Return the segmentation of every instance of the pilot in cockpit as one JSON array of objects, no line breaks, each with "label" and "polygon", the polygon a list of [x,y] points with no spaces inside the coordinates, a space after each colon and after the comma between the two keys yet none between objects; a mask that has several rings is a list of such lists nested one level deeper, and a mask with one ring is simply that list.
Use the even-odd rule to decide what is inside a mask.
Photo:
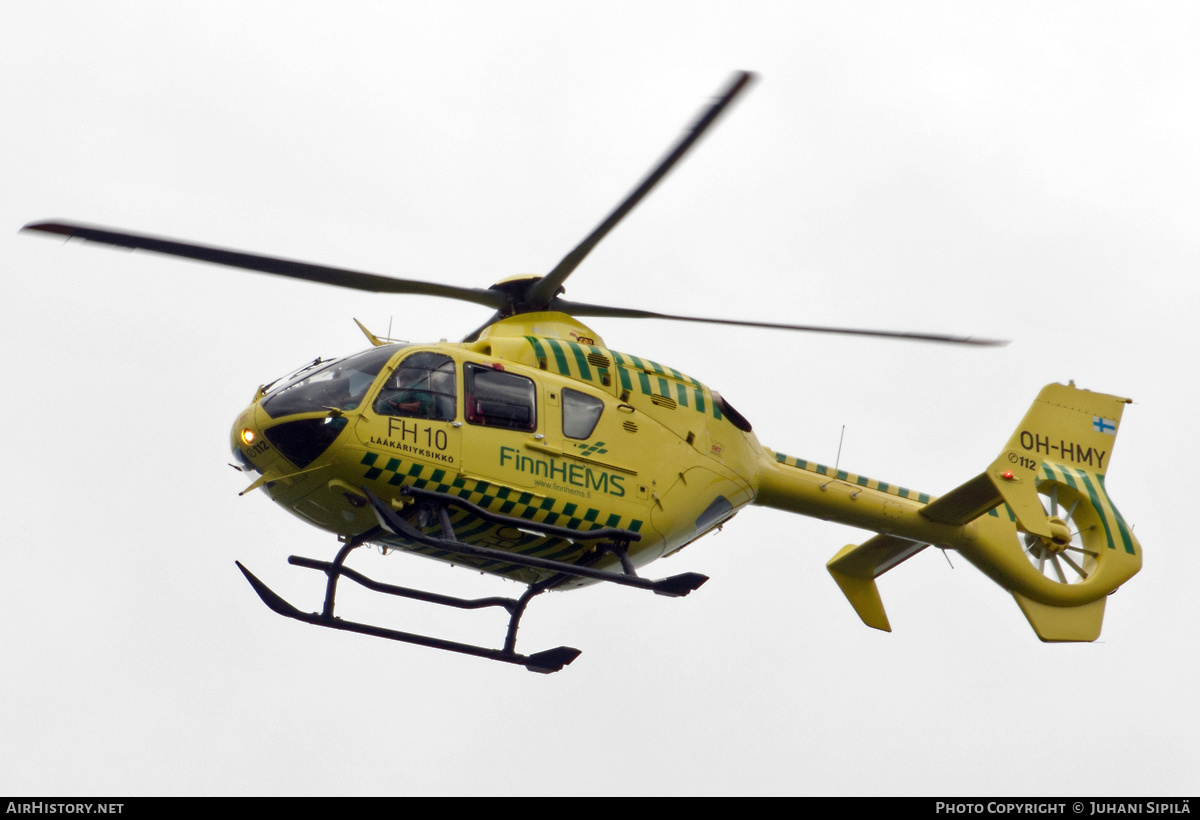
[{"label": "pilot in cockpit", "polygon": [[415,354],[407,358],[387,380],[374,404],[374,412],[384,415],[398,415],[445,420],[454,419],[456,393],[454,363],[449,357],[439,354],[426,352]]}]

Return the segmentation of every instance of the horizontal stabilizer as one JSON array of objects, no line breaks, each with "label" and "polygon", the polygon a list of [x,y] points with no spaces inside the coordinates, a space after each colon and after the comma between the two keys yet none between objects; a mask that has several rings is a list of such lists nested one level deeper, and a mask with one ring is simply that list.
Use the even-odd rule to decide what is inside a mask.
[{"label": "horizontal stabilizer", "polygon": [[879,534],[860,545],[847,545],[827,563],[827,568],[863,622],[870,627],[890,632],[890,626],[874,579],[925,548],[927,544],[891,535]]},{"label": "horizontal stabilizer", "polygon": [[926,505],[921,511],[921,515],[933,522],[957,526],[963,525],[986,513],[1004,500],[988,473],[983,473]]}]

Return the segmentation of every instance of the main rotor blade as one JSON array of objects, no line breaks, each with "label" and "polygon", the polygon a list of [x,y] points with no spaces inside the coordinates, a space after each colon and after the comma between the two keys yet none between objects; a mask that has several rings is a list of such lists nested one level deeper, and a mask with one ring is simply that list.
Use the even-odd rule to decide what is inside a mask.
[{"label": "main rotor blade", "polygon": [[43,222],[26,225],[23,229],[55,234],[122,247],[188,258],[201,261],[370,292],[416,294],[464,300],[497,309],[507,304],[509,297],[496,291],[409,280],[253,254],[154,237],[67,223]]},{"label": "main rotor blade", "polygon": [[740,72],[733,77],[729,86],[670,152],[626,199],[586,238],[560,261],[554,269],[531,287],[526,296],[526,303],[532,309],[542,309],[553,300],[563,282],[578,266],[591,251],[655,186],[684,155],[754,77],[751,72]]},{"label": "main rotor blade", "polygon": [[562,299],[556,299],[549,309],[576,316],[668,320],[797,331],[877,337],[980,346],[1006,346],[1009,341],[936,334],[874,330],[763,322],[667,314],[642,310],[572,302]]}]

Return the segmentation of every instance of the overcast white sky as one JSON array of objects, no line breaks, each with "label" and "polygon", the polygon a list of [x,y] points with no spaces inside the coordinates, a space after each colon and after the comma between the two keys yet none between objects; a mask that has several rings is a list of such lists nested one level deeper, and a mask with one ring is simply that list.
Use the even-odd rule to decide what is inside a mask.
[{"label": "overcast white sky", "polygon": [[[1192,3],[546,2],[0,3],[0,275],[0,342],[7,354],[0,570],[0,794],[858,794],[1189,795],[1200,787],[1194,498],[1188,466],[1196,463],[1200,14]],[[1058,380],[1131,397],[1107,486],[1145,548],[1145,569],[1112,599],[1099,643],[1041,645],[1009,596],[960,559],[928,550],[880,581],[894,633],[863,627],[823,567],[837,550],[867,533],[756,508],[646,574],[702,571],[713,580],[685,600],[601,587],[536,599],[520,631],[521,650],[576,645],[583,656],[555,676],[301,625],[268,612],[233,566],[236,558],[303,609],[319,608],[323,576],[286,565],[288,554],[330,557],[337,545],[259,496],[237,497],[247,480],[228,467],[227,430],[257,386],[308,360],[367,347],[351,318],[414,340],[461,337],[488,315],[483,309],[430,298],[387,298],[16,233],[27,222],[58,217],[394,275],[480,287],[517,272],[547,272],[639,179],[737,68],[760,72],[760,81],[674,173],[568,281],[570,299],[739,318],[974,334],[1014,340],[994,351],[608,319],[591,323],[611,347],[667,363],[719,389],[751,420],[765,445],[831,463],[844,425],[843,468],[939,495],[978,473],[999,451],[1042,384]],[[520,588],[414,557],[359,554],[351,563],[375,578],[465,595],[518,593]],[[498,644],[504,616],[458,618],[345,594],[344,615]]]}]

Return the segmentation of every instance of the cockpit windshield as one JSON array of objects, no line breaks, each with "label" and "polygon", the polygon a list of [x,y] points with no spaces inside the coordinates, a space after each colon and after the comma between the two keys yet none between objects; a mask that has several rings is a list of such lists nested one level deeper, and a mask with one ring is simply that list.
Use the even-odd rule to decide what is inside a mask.
[{"label": "cockpit windshield", "polygon": [[404,345],[385,345],[345,358],[331,361],[315,370],[305,370],[288,382],[272,391],[261,405],[271,418],[326,409],[352,410],[357,408],[382,368]]}]

